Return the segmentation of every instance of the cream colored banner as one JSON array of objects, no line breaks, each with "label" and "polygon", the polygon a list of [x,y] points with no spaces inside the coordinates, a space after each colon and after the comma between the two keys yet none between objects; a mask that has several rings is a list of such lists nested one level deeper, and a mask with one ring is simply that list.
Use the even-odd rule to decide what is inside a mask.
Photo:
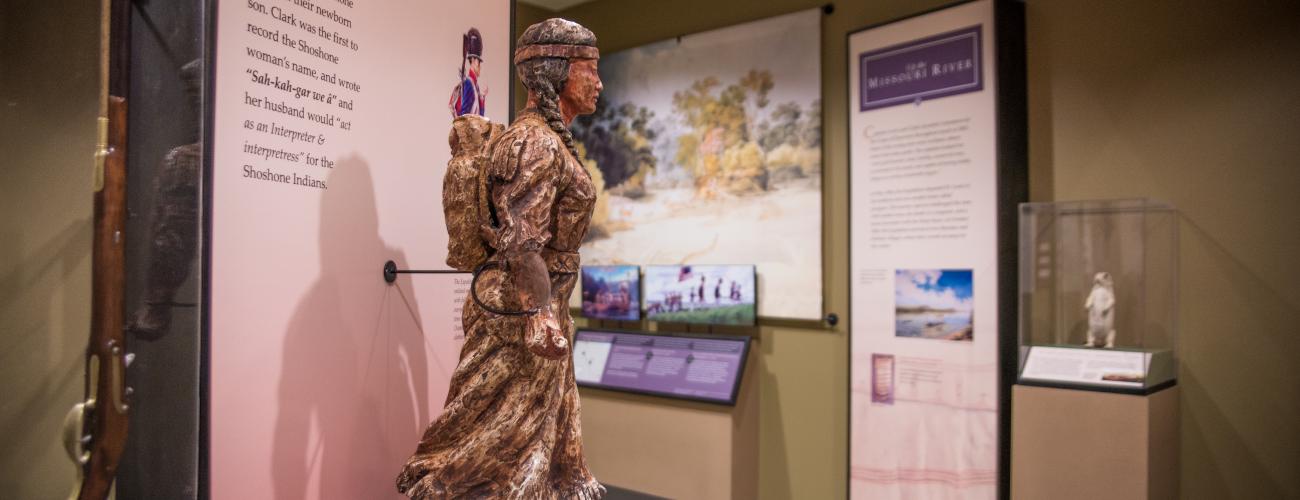
[{"label": "cream colored banner", "polygon": [[997,193],[993,3],[988,0],[969,3],[849,35],[851,214],[851,334],[850,499],[980,499],[996,497],[998,448]]}]

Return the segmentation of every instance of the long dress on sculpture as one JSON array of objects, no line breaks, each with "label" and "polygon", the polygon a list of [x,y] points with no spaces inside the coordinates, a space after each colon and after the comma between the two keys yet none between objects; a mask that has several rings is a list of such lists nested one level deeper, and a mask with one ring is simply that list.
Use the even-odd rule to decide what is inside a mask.
[{"label": "long dress on sculpture", "polygon": [[[497,315],[467,299],[463,313],[465,344],[452,380],[444,412],[428,429],[398,478],[398,489],[412,498],[522,498],[527,499],[598,498],[603,490],[587,469],[582,451],[579,402],[570,355],[552,360],[535,355],[525,346],[526,316]],[[551,284],[551,305],[566,332],[573,329],[567,306],[579,271],[578,247],[585,236],[597,193],[587,171],[571,155],[560,138],[537,112],[527,111],[500,136],[489,143],[487,172],[491,181],[490,196],[498,227],[494,244],[495,256],[518,251],[538,251],[546,262]],[[482,272],[476,289],[484,302],[493,309],[520,310],[521,304],[509,274],[493,270]],[[456,224],[448,220],[448,227],[476,227],[476,224]]]}]

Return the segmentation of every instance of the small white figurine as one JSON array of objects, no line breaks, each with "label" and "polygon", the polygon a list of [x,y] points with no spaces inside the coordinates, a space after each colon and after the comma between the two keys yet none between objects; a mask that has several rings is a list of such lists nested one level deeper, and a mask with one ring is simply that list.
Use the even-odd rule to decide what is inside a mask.
[{"label": "small white figurine", "polygon": [[1113,280],[1108,272],[1099,272],[1094,275],[1093,286],[1085,302],[1085,308],[1089,310],[1088,319],[1088,335],[1086,347],[1099,347],[1101,335],[1105,335],[1105,348],[1113,348],[1116,333],[1114,329],[1114,312],[1115,298]]}]

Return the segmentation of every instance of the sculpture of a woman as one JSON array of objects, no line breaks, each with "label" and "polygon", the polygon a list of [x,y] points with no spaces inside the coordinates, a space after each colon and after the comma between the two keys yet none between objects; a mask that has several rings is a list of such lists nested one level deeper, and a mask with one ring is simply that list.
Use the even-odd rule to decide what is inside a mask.
[{"label": "sculpture of a woman", "polygon": [[412,498],[597,499],[605,490],[589,473],[583,456],[579,404],[567,338],[573,326],[567,308],[579,269],[578,250],[587,230],[595,200],[595,185],[578,159],[568,126],[576,116],[593,112],[602,86],[597,71],[598,53],[594,34],[576,23],[551,18],[527,28],[518,40],[514,61],[528,94],[528,105],[514,123],[485,146],[486,191],[492,216],[485,223],[458,224],[448,220],[448,228],[478,229],[488,248],[487,262],[476,275],[475,300],[467,300],[463,314],[465,341],[442,415],[431,424],[397,479],[398,490]]}]

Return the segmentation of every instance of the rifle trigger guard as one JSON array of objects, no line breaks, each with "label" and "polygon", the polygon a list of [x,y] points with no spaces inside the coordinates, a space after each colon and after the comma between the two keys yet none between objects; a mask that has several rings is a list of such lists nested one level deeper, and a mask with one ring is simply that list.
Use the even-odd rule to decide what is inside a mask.
[{"label": "rifle trigger guard", "polygon": [[70,499],[75,499],[80,491],[85,479],[85,470],[92,457],[92,453],[88,448],[92,435],[84,434],[87,414],[93,414],[98,403],[98,376],[100,359],[98,355],[91,354],[88,361],[88,373],[90,380],[88,390],[90,394],[85,400],[75,404],[65,417],[63,427],[63,444],[70,460],[74,463],[77,474],[76,486]]}]

